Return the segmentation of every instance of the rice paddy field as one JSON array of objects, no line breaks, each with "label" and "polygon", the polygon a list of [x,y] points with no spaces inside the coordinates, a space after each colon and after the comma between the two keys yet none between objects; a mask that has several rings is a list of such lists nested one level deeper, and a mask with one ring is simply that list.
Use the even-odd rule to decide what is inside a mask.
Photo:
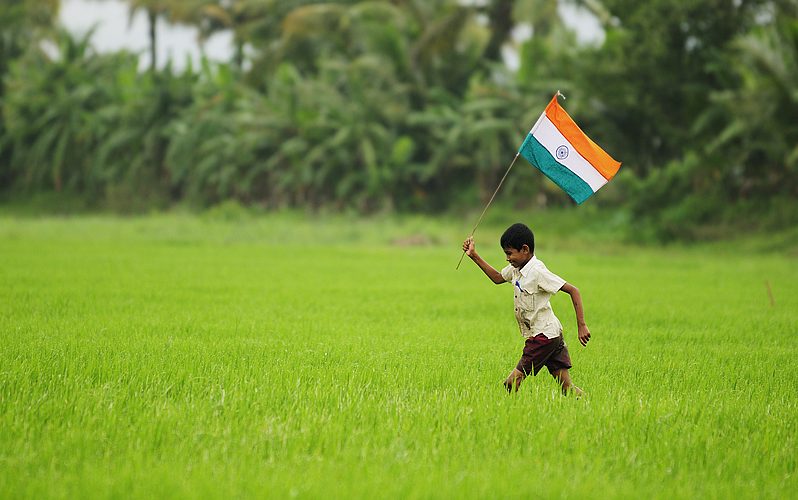
[{"label": "rice paddy field", "polygon": [[[517,362],[523,345],[512,313],[512,288],[491,284],[467,258],[456,272],[461,242],[470,226],[424,219],[362,220],[289,215],[229,217],[155,215],[144,217],[0,217],[0,498],[37,498],[785,498],[798,498],[798,256],[795,252],[734,243],[662,248],[634,246],[587,233],[566,236],[551,223],[528,221],[536,232],[538,258],[582,291],[592,339],[587,348],[579,347],[570,297],[559,293],[553,301],[573,357],[573,380],[588,393],[586,398],[563,397],[545,370],[508,397],[500,383]],[[477,232],[477,250],[497,268],[505,263],[497,239],[510,220],[492,220]]]}]

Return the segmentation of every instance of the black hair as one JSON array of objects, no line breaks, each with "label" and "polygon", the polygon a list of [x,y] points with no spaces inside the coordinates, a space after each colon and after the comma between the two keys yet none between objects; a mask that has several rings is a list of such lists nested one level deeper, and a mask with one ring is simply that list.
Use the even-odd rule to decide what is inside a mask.
[{"label": "black hair", "polygon": [[500,244],[503,249],[512,248],[519,250],[525,244],[529,247],[530,253],[534,254],[534,235],[531,229],[523,223],[515,223],[508,228],[502,235],[500,240]]}]

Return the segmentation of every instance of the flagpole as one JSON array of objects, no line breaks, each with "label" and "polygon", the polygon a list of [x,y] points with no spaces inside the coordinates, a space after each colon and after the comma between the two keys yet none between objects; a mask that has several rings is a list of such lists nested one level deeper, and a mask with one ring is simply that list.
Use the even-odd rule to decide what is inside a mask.
[{"label": "flagpole", "polygon": [[[496,189],[483,210],[477,222],[471,232],[469,238],[473,236],[477,228],[481,222],[488,208],[491,204],[502,185],[517,159],[520,154],[520,151],[516,153],[516,154],[500,181]],[[465,255],[465,251],[464,250],[456,267],[456,270],[459,270],[460,265]]]}]

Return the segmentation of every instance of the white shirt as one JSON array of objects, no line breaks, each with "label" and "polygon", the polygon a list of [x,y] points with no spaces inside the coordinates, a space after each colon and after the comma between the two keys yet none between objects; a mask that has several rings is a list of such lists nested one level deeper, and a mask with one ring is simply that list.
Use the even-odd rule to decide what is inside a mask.
[{"label": "white shirt", "polygon": [[549,338],[556,338],[562,334],[562,325],[551,308],[550,298],[567,282],[548,270],[543,262],[533,256],[527,264],[519,270],[510,265],[501,270],[501,274],[505,281],[513,285],[514,291],[515,314],[522,336],[526,338],[530,338],[542,333]]}]

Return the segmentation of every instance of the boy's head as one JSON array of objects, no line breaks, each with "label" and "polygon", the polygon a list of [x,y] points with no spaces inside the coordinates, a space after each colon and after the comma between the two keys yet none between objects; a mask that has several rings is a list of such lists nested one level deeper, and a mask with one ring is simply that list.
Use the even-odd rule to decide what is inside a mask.
[{"label": "boy's head", "polygon": [[500,244],[505,253],[507,262],[517,268],[521,268],[531,259],[534,254],[534,235],[530,228],[521,223],[517,223],[510,226],[503,234],[500,240]]}]

